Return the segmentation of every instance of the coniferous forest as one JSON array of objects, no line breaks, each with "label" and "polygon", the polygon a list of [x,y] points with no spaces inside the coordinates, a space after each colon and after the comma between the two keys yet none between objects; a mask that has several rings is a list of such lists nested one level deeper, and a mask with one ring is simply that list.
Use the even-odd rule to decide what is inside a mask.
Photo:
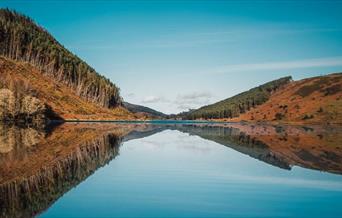
[{"label": "coniferous forest", "polygon": [[86,100],[97,104],[104,107],[111,108],[121,104],[121,100],[119,88],[105,77],[100,75],[90,66],[68,50],[49,34],[46,30],[39,26],[31,19],[14,11],[6,9],[0,9],[0,54],[14,60],[28,62],[56,81],[64,83],[75,91],[77,95]]},{"label": "coniferous forest", "polygon": [[292,81],[292,77],[284,77],[264,84],[257,87],[253,88],[248,91],[244,92],[211,105],[204,106],[196,110],[194,110],[180,114],[183,119],[187,119],[191,120],[196,119],[213,119],[232,118],[237,117],[253,108],[266,102],[270,98],[271,94],[283,86]]}]

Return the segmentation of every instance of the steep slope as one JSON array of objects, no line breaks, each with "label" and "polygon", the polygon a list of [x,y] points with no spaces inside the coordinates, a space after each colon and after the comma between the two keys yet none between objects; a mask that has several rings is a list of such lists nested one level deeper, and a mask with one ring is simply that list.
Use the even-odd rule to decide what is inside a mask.
[{"label": "steep slope", "polygon": [[287,123],[295,123],[299,124],[304,123],[327,123],[338,124],[342,123],[342,72],[329,75],[305,79],[298,81],[292,81],[291,77],[282,78],[265,84],[227,99],[211,105],[205,106],[196,110],[179,114],[182,119],[203,119],[221,121],[239,121],[262,122]]},{"label": "steep slope", "polygon": [[39,72],[55,81],[68,87],[74,91],[75,95],[86,101],[94,103],[102,107],[113,108],[121,104],[121,99],[118,86],[117,87],[107,79],[99,74],[86,63],[66,49],[44,29],[33,22],[33,20],[25,16],[6,9],[0,9],[0,54],[13,60],[27,62],[36,67]]},{"label": "steep slope", "polygon": [[232,121],[239,121],[243,120],[250,121],[268,121],[290,123],[342,123],[342,72],[325,76],[315,77],[289,83],[281,89],[273,93],[268,101],[260,106],[256,107],[234,119],[229,119]]},{"label": "steep slope", "polygon": [[181,114],[179,115],[184,119],[210,119],[231,118],[236,117],[255,107],[264,103],[268,100],[272,93],[289,83],[293,79],[290,77],[285,77],[277,80],[272,81],[234,96],[213,104],[202,107],[196,110]]},{"label": "steep slope", "polygon": [[[135,119],[134,115],[121,106],[114,108],[110,108],[102,107],[79,96],[76,91],[63,83],[58,82],[51,78],[46,74],[42,75],[40,70],[30,64],[22,62],[10,60],[0,56],[0,119],[3,117],[7,118],[6,114],[1,114],[4,110],[16,115],[29,117],[35,115],[40,116],[39,109],[44,110],[48,109],[46,115],[50,119],[71,119],[94,120],[101,120],[130,119]],[[9,99],[1,94],[11,91],[14,99],[12,104],[1,100]],[[31,107],[22,107],[24,106],[22,99],[26,98],[35,100],[30,102]],[[28,109],[22,111],[22,108],[34,108],[32,107],[38,104],[37,110],[32,112]],[[8,104],[3,105],[4,102]],[[10,107],[7,105],[14,105]]]},{"label": "steep slope", "polygon": [[143,106],[129,103],[127,102],[123,102],[123,106],[133,113],[134,113],[137,115],[144,116],[148,118],[159,118],[159,119],[167,117],[167,115],[161,112],[155,110],[148,107]]}]

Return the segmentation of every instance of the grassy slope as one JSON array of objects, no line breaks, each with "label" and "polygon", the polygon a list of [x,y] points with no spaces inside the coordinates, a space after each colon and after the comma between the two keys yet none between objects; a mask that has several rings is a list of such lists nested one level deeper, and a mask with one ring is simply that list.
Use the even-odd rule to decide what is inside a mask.
[{"label": "grassy slope", "polygon": [[7,77],[14,81],[21,81],[22,84],[28,84],[32,90],[37,93],[37,97],[48,105],[60,116],[64,119],[100,120],[105,120],[132,119],[136,118],[133,114],[122,107],[117,107],[113,109],[109,109],[99,106],[94,103],[88,102],[78,96],[72,89],[61,83],[57,83],[53,79],[41,74],[41,72],[31,65],[26,63],[13,61],[0,56],[0,76],[3,78]]},{"label": "grassy slope", "polygon": [[260,105],[267,101],[273,92],[283,86],[290,82],[293,79],[290,77],[284,77],[264,84],[246,91],[234,96],[210,105],[204,106],[196,110],[182,114],[183,118],[188,119],[197,119],[201,118],[204,119],[227,118],[238,117],[242,113],[249,110],[253,107]]},{"label": "grassy slope", "polygon": [[269,100],[265,103],[252,109],[236,118],[230,119],[224,119],[228,121],[243,121],[241,120],[252,121],[281,122],[286,123],[342,123],[342,73],[332,74],[326,76],[310,78],[290,83],[281,89],[272,94]]}]

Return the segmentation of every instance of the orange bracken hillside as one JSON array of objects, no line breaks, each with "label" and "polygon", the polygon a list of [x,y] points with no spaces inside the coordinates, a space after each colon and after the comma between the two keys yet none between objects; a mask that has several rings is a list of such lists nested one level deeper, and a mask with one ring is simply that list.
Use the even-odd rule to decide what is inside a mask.
[{"label": "orange bracken hillside", "polygon": [[110,120],[133,119],[137,118],[133,114],[123,107],[109,108],[102,107],[94,103],[87,101],[76,95],[75,91],[63,84],[57,82],[48,75],[44,74],[35,67],[27,63],[11,60],[0,56],[0,79],[2,84],[7,84],[8,89],[16,92],[33,95],[51,108],[53,112],[63,119],[68,120],[72,119],[89,120]]},{"label": "orange bracken hillside", "polygon": [[242,120],[254,122],[259,121],[289,123],[311,123],[342,124],[342,72],[325,76],[310,78],[297,81],[291,82],[273,93],[268,101],[263,104],[256,107],[236,118],[230,119],[228,121],[242,121]]}]

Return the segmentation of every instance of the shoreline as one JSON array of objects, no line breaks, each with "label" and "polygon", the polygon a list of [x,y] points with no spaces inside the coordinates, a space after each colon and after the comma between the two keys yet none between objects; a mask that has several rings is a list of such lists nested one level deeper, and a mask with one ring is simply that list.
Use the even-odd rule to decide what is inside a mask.
[{"label": "shoreline", "polygon": [[209,124],[247,124],[252,125],[250,124],[259,125],[285,125],[298,126],[311,125],[332,126],[342,126],[342,123],[321,123],[315,122],[311,123],[291,122],[261,122],[239,121],[227,121],[205,120],[82,120],[66,119],[68,120],[56,121],[52,121],[50,122],[71,123],[141,123],[158,124],[162,124],[166,123],[173,124],[181,123],[186,124],[186,123]]},{"label": "shoreline", "polygon": [[309,125],[314,126],[342,126],[342,123],[337,123],[339,122],[334,123],[318,122],[282,122],[266,121],[268,122],[262,121],[252,121],[254,122],[244,120],[240,121],[234,121],[212,120],[177,120],[163,119],[159,120],[157,119],[145,120],[135,119],[137,120],[130,119],[124,120],[126,119],[115,119],[111,120],[111,119],[106,120],[88,119],[64,119],[62,120],[44,120],[46,121],[38,120],[34,120],[31,122],[26,122],[22,120],[9,120],[2,122],[0,121],[3,125],[9,124],[33,126],[39,126],[50,125],[68,123],[120,123],[153,124],[231,124],[254,125],[267,125],[300,126],[305,126]]}]

